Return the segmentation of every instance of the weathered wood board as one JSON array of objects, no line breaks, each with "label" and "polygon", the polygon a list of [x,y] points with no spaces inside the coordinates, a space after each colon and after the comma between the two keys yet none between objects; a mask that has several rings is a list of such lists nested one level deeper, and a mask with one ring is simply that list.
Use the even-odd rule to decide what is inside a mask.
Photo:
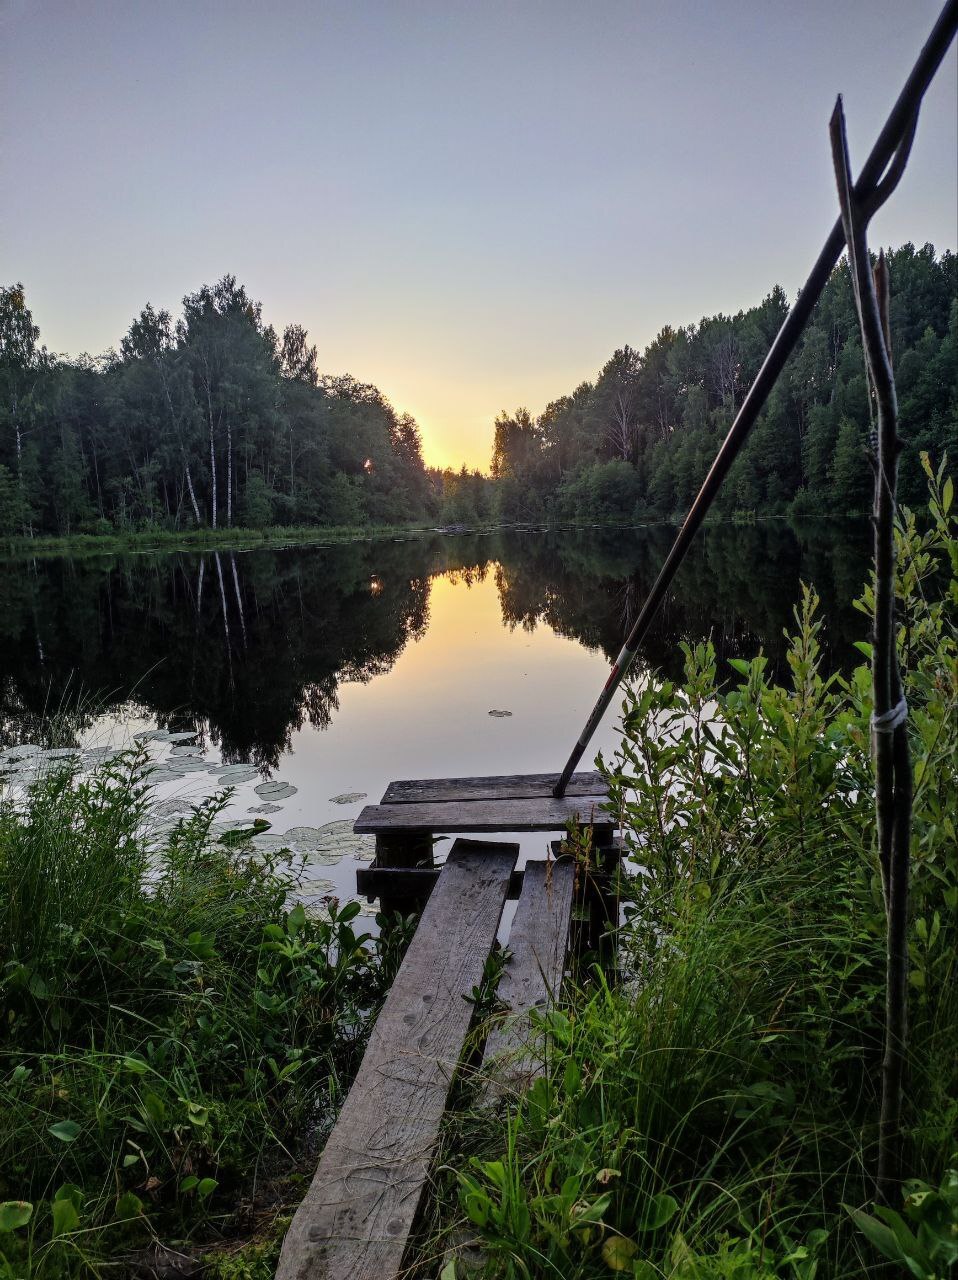
[{"label": "weathered wood board", "polygon": [[[371,900],[376,897],[398,893],[426,899],[440,876],[441,867],[417,868],[381,866],[374,862],[366,866],[358,866],[356,873],[357,893],[365,895]],[[516,869],[510,878],[507,899],[516,900],[520,895],[524,872]],[[480,843],[462,840],[461,844]]]},{"label": "weathered wood board", "polygon": [[315,1177],[286,1235],[277,1272],[278,1280],[390,1280],[397,1275],[426,1180],[450,1086],[461,1055],[474,1008],[465,998],[479,983],[495,937],[519,846],[509,844],[460,846],[458,841],[450,854],[380,1014],[358,1074],[324,1150]]},{"label": "weathered wood board", "polygon": [[[415,803],[456,800],[469,801],[480,800],[523,799],[551,797],[553,788],[558,778],[558,774],[531,774],[433,779],[398,780],[390,783],[382,798],[381,804]],[[607,786],[598,770],[573,774],[566,790],[566,796],[606,796]]]},{"label": "weathered wood board", "polygon": [[488,1065],[497,1059],[507,1081],[525,1080],[539,1068],[534,1048],[530,1043],[531,1024],[529,1015],[532,1010],[543,1012],[560,993],[569,938],[576,869],[571,858],[564,858],[558,861],[531,861],[526,864],[521,892],[507,946],[511,954],[505,965],[497,990],[498,998],[507,1008],[501,1019],[494,1023],[488,1035],[482,1063]]},{"label": "weathered wood board", "polygon": [[604,794],[582,796],[542,797],[525,799],[417,802],[365,806],[354,825],[355,833],[393,834],[408,831],[453,832],[474,832],[560,830],[573,818],[599,829],[611,830],[615,824],[615,818],[601,807],[607,801]]}]

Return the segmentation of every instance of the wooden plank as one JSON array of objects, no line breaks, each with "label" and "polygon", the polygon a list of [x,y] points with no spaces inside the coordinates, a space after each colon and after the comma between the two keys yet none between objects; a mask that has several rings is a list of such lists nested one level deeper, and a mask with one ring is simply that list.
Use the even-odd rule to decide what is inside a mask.
[{"label": "wooden plank", "polygon": [[[375,863],[357,867],[356,874],[357,894],[366,896],[368,900],[385,895],[419,897],[425,901],[439,877],[442,867],[427,868],[381,867]],[[523,870],[514,870],[510,878],[507,900],[517,900],[520,894],[523,878]]]},{"label": "wooden plank", "polygon": [[[414,803],[454,800],[470,801],[480,800],[544,798],[550,796],[559,775],[542,773],[523,775],[500,775],[485,777],[401,780],[391,782],[382,798],[381,804]],[[566,792],[570,796],[605,796],[607,791],[606,783],[598,771],[575,773],[570,780]]]},{"label": "wooden plank", "polygon": [[511,954],[500,978],[497,995],[507,1008],[501,1019],[494,1023],[488,1035],[483,1058],[484,1066],[499,1058],[509,1080],[514,1084],[518,1078],[528,1079],[538,1069],[534,1046],[530,1042],[530,1014],[532,1010],[543,1011],[560,993],[569,938],[576,868],[570,857],[556,861],[531,861],[526,864],[522,889],[507,947]]},{"label": "wooden plank", "polygon": [[537,830],[562,830],[572,817],[597,828],[609,830],[616,824],[614,818],[600,807],[607,801],[605,795],[546,797],[526,799],[460,801],[368,805],[361,812],[354,825],[355,833],[391,834],[406,831],[455,832],[515,832]]},{"label": "wooden plank", "polygon": [[450,854],[377,1021],[358,1074],[324,1150],[316,1174],[284,1240],[277,1280],[390,1280],[397,1275],[427,1176],[448,1094],[474,1010],[465,997],[481,982],[484,966],[494,942],[518,846],[510,843],[462,850],[457,843]]}]

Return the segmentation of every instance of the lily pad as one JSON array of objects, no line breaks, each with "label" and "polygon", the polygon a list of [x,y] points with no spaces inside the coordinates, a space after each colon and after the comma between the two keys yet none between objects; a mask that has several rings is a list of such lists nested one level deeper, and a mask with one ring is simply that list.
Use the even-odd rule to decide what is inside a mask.
[{"label": "lily pad", "polygon": [[227,767],[218,772],[217,777],[219,782],[224,784],[235,785],[251,780],[259,776],[259,770],[253,766],[241,764]]},{"label": "lily pad", "polygon": [[192,743],[173,746],[171,750],[171,757],[202,757],[204,754],[204,749],[197,744]]},{"label": "lily pad", "polygon": [[184,774],[192,772],[203,772],[208,771],[210,766],[206,761],[191,757],[179,757],[169,759],[163,762],[163,767],[177,774]]},{"label": "lily pad", "polygon": [[248,808],[246,812],[254,814],[271,813],[280,812],[284,806],[273,804],[265,803],[261,805]]},{"label": "lily pad", "polygon": [[260,833],[252,836],[251,842],[254,849],[264,852],[279,852],[289,849],[289,841],[284,835],[273,833]]},{"label": "lily pad", "polygon": [[156,802],[153,806],[153,811],[161,817],[189,814],[193,809],[193,804],[181,798],[174,797],[165,800]]},{"label": "lily pad", "polygon": [[287,783],[275,781],[268,781],[260,784],[254,788],[255,792],[264,799],[274,800],[279,799],[284,799],[296,794],[298,788]]},{"label": "lily pad", "polygon": [[287,830],[285,834],[294,844],[301,845],[314,845],[317,841],[321,839],[321,829],[316,827],[308,826],[296,826]]},{"label": "lily pad", "polygon": [[299,882],[298,888],[305,894],[313,896],[321,896],[335,892],[336,886],[332,880],[321,878],[310,880]]},{"label": "lily pad", "polygon": [[367,793],[353,792],[347,792],[329,798],[329,802],[341,805],[356,803],[367,798]]},{"label": "lily pad", "polygon": [[493,709],[488,712],[489,717],[500,718],[508,718],[512,717],[512,712],[508,710],[498,709]]},{"label": "lily pad", "polygon": [[157,766],[148,771],[148,781],[151,785],[164,783],[172,781],[182,781],[183,775],[181,772],[172,770],[161,766]]},{"label": "lily pad", "polygon": [[181,732],[165,733],[165,740],[171,743],[181,743],[191,741],[197,737],[196,731],[185,731]]},{"label": "lily pad", "polygon": [[326,824],[322,828],[304,827],[295,827],[286,832],[286,837],[294,848],[307,856],[308,861],[332,865],[347,857],[363,861],[371,860],[375,851],[375,837],[354,834],[351,821],[337,821]]}]

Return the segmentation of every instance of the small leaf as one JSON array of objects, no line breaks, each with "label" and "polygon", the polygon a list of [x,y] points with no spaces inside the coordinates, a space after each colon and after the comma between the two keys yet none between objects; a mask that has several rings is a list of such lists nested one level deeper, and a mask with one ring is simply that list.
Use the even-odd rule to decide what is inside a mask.
[{"label": "small leaf", "polygon": [[52,1204],[53,1235],[58,1236],[68,1233],[76,1229],[80,1221],[78,1211],[72,1199],[55,1199]]},{"label": "small leaf", "polygon": [[7,1201],[0,1203],[0,1231],[11,1231],[26,1225],[31,1219],[33,1212],[33,1204],[25,1201]]},{"label": "small leaf", "polygon": [[887,1258],[897,1263],[901,1264],[906,1262],[899,1243],[893,1230],[870,1215],[860,1210],[854,1209],[848,1209],[850,1214],[855,1223],[871,1243]]},{"label": "small leaf", "polygon": [[653,1231],[659,1229],[669,1221],[679,1209],[679,1205],[675,1198],[665,1192],[651,1198],[639,1226],[641,1231]]},{"label": "small leaf", "polygon": [[197,1188],[197,1194],[200,1199],[206,1199],[214,1192],[218,1185],[217,1180],[210,1177],[206,1177],[199,1181]]},{"label": "small leaf", "polygon": [[296,937],[306,923],[306,914],[302,903],[298,903],[289,913],[287,920],[287,928],[288,932],[291,937]]},{"label": "small leaf", "polygon": [[141,1216],[144,1208],[142,1200],[131,1191],[127,1191],[118,1198],[115,1208],[115,1218],[120,1221],[127,1221]]},{"label": "small leaf", "polygon": [[70,1120],[66,1120],[57,1123],[49,1127],[49,1134],[66,1143],[71,1143],[76,1139],[80,1132],[80,1126],[75,1122]]},{"label": "small leaf", "polygon": [[602,1249],[602,1257],[609,1269],[615,1272],[620,1272],[631,1270],[631,1262],[638,1250],[636,1243],[626,1237],[618,1236],[610,1236],[604,1243]]}]

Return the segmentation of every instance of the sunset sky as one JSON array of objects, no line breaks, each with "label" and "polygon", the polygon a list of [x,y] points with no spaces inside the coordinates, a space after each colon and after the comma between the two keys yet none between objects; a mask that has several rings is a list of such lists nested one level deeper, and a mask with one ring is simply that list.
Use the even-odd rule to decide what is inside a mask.
[{"label": "sunset sky", "polygon": [[[426,462],[487,467],[495,413],[524,404],[534,411],[594,374],[617,345],[642,346],[662,327],[754,304],[778,281],[793,298],[835,217],[836,206],[826,126],[837,90],[845,94],[854,167],[859,168],[940,8],[938,0],[815,0],[633,1],[279,0],[269,4],[235,0],[0,0],[0,284],[21,280],[47,347],[74,355],[114,347],[146,301],[177,311],[183,294],[232,271],[277,325],[302,322],[318,345],[320,369],[373,382],[422,425]],[[900,190],[872,226],[872,244],[931,243],[956,248],[956,56],[953,48],[924,107],[913,157]]]}]

